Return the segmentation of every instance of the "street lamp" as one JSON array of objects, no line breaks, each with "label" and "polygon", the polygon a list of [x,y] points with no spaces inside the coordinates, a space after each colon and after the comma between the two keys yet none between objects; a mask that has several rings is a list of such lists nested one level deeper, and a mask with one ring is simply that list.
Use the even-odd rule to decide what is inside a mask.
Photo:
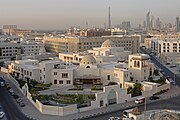
[{"label": "street lamp", "polygon": [[58,120],[60,120],[59,115],[59,102],[57,102],[58,110]]}]

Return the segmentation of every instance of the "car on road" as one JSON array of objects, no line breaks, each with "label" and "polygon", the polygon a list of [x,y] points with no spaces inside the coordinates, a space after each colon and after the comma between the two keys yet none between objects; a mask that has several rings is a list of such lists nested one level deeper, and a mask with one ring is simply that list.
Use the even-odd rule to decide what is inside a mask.
[{"label": "car on road", "polygon": [[149,98],[150,100],[154,100],[159,99],[159,97],[154,95]]},{"label": "car on road", "polygon": [[173,85],[177,85],[176,84],[174,81],[170,83]]},{"label": "car on road", "polygon": [[18,103],[22,102],[22,99],[21,98],[17,98],[16,101]]},{"label": "car on road", "polygon": [[3,87],[5,86],[5,81],[1,76],[0,78],[0,86]]},{"label": "car on road", "polygon": [[136,99],[135,102],[136,104],[140,104],[145,102],[145,97],[140,97]]},{"label": "car on road", "polygon": [[10,90],[9,88],[9,92],[12,93],[15,91],[11,88]]},{"label": "car on road", "polygon": [[171,78],[168,78],[168,79],[170,83],[174,82],[175,81]]},{"label": "car on road", "polygon": [[19,96],[15,94],[13,96],[14,100],[15,99],[19,98]]},{"label": "car on road", "polygon": [[111,117],[107,120],[121,120],[121,118],[117,117]]},{"label": "car on road", "polygon": [[25,103],[21,102],[19,104],[20,107],[25,107]]},{"label": "car on road", "polygon": [[0,119],[4,117],[5,115],[5,113],[1,111],[0,114]]}]

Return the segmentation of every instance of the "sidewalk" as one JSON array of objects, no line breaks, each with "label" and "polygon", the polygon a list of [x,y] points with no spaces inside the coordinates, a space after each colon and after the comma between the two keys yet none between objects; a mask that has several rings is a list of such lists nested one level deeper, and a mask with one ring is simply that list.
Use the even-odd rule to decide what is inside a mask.
[{"label": "sidewalk", "polygon": [[[59,120],[57,119],[64,120],[70,120],[81,119],[85,118],[102,114],[105,114],[111,112],[125,109],[129,109],[129,108],[137,106],[134,102],[134,101],[129,102],[120,104],[116,104],[105,107],[100,108],[84,112],[74,114],[66,116],[59,116],[45,115],[40,113],[32,104],[22,93],[19,89],[15,87],[11,81],[11,80],[8,79],[8,80],[10,84],[13,88],[16,93],[20,96],[26,105],[24,108],[20,108],[23,113],[28,116],[32,116],[30,117],[33,118],[40,120]],[[172,90],[170,90],[167,92],[161,95],[161,99],[165,99],[173,97],[180,95],[180,88],[178,87],[173,87]],[[147,100],[147,103],[152,102],[154,101],[151,101]]]}]

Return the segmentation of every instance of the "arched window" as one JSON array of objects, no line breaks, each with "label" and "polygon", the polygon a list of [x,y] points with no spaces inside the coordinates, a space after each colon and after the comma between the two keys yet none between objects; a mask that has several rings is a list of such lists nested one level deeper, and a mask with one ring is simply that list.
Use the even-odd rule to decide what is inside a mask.
[{"label": "arched window", "polygon": [[138,60],[137,64],[137,67],[140,67],[140,62]]},{"label": "arched window", "polygon": [[85,67],[88,68],[90,68],[90,66]]},{"label": "arched window", "polygon": [[57,80],[54,80],[54,84],[57,84]]},{"label": "arched window", "polygon": [[134,61],[134,67],[136,67],[136,61]]}]

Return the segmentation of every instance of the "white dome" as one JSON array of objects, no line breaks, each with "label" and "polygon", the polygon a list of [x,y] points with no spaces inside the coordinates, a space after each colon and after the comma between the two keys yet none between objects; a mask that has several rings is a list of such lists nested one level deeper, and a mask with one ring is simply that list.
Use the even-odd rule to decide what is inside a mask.
[{"label": "white dome", "polygon": [[81,63],[84,64],[95,64],[96,62],[95,58],[91,55],[86,55],[82,58]]},{"label": "white dome", "polygon": [[102,47],[115,47],[115,46],[114,42],[108,39],[109,40],[104,41],[102,45]]}]

